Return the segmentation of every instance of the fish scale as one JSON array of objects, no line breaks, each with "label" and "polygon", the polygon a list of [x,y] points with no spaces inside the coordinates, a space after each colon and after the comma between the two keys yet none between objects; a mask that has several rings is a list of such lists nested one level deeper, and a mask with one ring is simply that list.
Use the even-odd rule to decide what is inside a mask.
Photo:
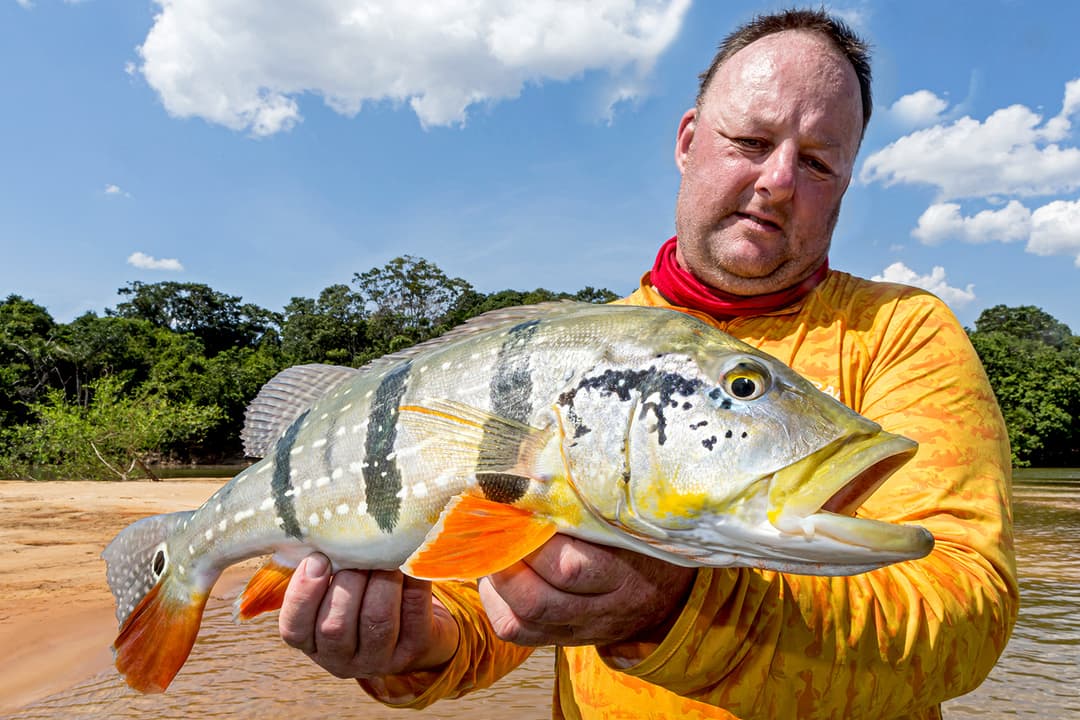
[{"label": "fish scale", "polygon": [[104,551],[121,629],[114,645],[117,668],[133,688],[161,692],[179,671],[194,643],[206,597],[224,568],[247,557],[272,554],[238,598],[237,613],[241,620],[279,607],[290,576],[301,558],[316,549],[329,557],[333,568],[394,569],[426,579],[474,579],[504,569],[540,546],[556,532],[690,566],[743,566],[824,575],[851,574],[926,555],[934,542],[926,530],[822,511],[833,495],[866,497],[917,451],[914,442],[885,431],[823,393],[775,359],[688,315],[657,308],[560,303],[509,309],[484,315],[436,339],[355,369],[321,365],[290,367],[269,382],[249,407],[243,437],[246,453],[263,458],[240,473],[196,510],[147,518],[122,531]]}]

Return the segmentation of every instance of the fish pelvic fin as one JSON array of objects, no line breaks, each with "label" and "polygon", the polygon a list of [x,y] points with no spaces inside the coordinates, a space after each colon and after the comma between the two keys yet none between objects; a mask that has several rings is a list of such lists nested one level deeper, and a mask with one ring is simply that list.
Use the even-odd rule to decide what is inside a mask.
[{"label": "fish pelvic fin", "polygon": [[233,613],[235,620],[242,622],[248,621],[261,614],[280,609],[283,603],[285,591],[296,569],[295,565],[290,566],[276,555],[256,571],[236,600]]},{"label": "fish pelvic fin", "polygon": [[102,553],[107,565],[107,580],[116,601],[119,632],[113,645],[115,665],[128,684],[139,692],[163,692],[186,660],[195,642],[207,598],[216,576],[210,577],[191,568],[178,568],[173,561],[168,540],[195,512],[189,511],[145,518],[122,530]]},{"label": "fish pelvic fin", "polygon": [[461,495],[452,499],[421,545],[401,566],[402,572],[413,577],[432,580],[471,580],[503,570],[533,552],[554,535],[558,529],[554,522],[521,508],[471,495]]}]

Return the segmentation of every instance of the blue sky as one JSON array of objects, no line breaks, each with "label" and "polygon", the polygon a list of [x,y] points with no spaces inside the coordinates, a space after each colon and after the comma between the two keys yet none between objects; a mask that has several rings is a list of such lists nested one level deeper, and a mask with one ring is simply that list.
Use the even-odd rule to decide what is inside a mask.
[{"label": "blue sky", "polygon": [[[133,280],[197,282],[273,310],[405,254],[424,257],[486,292],[507,288],[576,290],[588,285],[629,293],[672,228],[678,175],[672,159],[675,129],[719,40],[734,24],[787,3],[718,1],[470,2],[413,3],[344,1],[293,2],[0,0],[0,294],[19,294],[45,306],[60,322],[118,304],[117,289]],[[1080,47],[1080,2],[915,1],[830,4],[874,45],[875,111],[833,241],[832,267],[924,286],[946,299],[966,326],[994,304],[1039,306],[1080,333]]]}]

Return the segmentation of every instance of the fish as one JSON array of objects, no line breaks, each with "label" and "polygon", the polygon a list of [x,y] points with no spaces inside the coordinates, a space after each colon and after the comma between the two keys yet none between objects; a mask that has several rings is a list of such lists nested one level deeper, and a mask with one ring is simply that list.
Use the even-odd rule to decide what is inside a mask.
[{"label": "fish", "polygon": [[246,454],[258,460],[238,473],[197,509],[143,518],[121,531],[103,551],[119,629],[113,648],[116,668],[129,685],[142,692],[164,692],[192,651],[209,591],[226,567],[251,557],[271,555],[236,599],[235,616],[241,621],[281,607],[285,588],[300,560],[314,550],[326,554],[333,569],[395,569],[424,580],[474,579],[502,571],[559,533],[692,567],[746,567],[813,575],[851,575],[927,555],[935,542],[926,528],[855,516],[856,509],[917,451],[917,442],[885,430],[818,389],[780,361],[685,313],[663,308],[561,302],[488,312],[436,339],[379,359],[360,369],[314,364],[287,368],[265,384],[247,409],[242,437]]}]

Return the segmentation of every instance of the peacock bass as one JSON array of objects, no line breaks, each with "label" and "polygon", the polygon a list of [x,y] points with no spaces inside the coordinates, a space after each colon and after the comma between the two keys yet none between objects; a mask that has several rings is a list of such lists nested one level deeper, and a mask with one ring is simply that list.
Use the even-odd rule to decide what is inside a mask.
[{"label": "peacock bass", "polygon": [[237,599],[237,616],[243,619],[280,607],[286,585],[300,559],[316,549],[330,557],[333,568],[400,569],[411,576],[428,579],[474,579],[502,570],[535,550],[556,533],[628,549],[685,566],[743,566],[805,574],[849,575],[929,554],[934,541],[926,529],[852,517],[857,507],[918,449],[913,441],[890,433],[831,398],[777,360],[688,315],[667,309],[578,303],[555,303],[490,312],[435,340],[376,361],[361,369],[309,364],[286,369],[265,385],[249,408],[242,436],[247,454],[263,459],[243,470],[195,510],[144,518],[120,532],[103,553],[121,627],[114,645],[116,666],[129,685],[141,691],[164,691],[184,663],[195,641],[208,594],[225,567],[247,558],[273,553]]}]

